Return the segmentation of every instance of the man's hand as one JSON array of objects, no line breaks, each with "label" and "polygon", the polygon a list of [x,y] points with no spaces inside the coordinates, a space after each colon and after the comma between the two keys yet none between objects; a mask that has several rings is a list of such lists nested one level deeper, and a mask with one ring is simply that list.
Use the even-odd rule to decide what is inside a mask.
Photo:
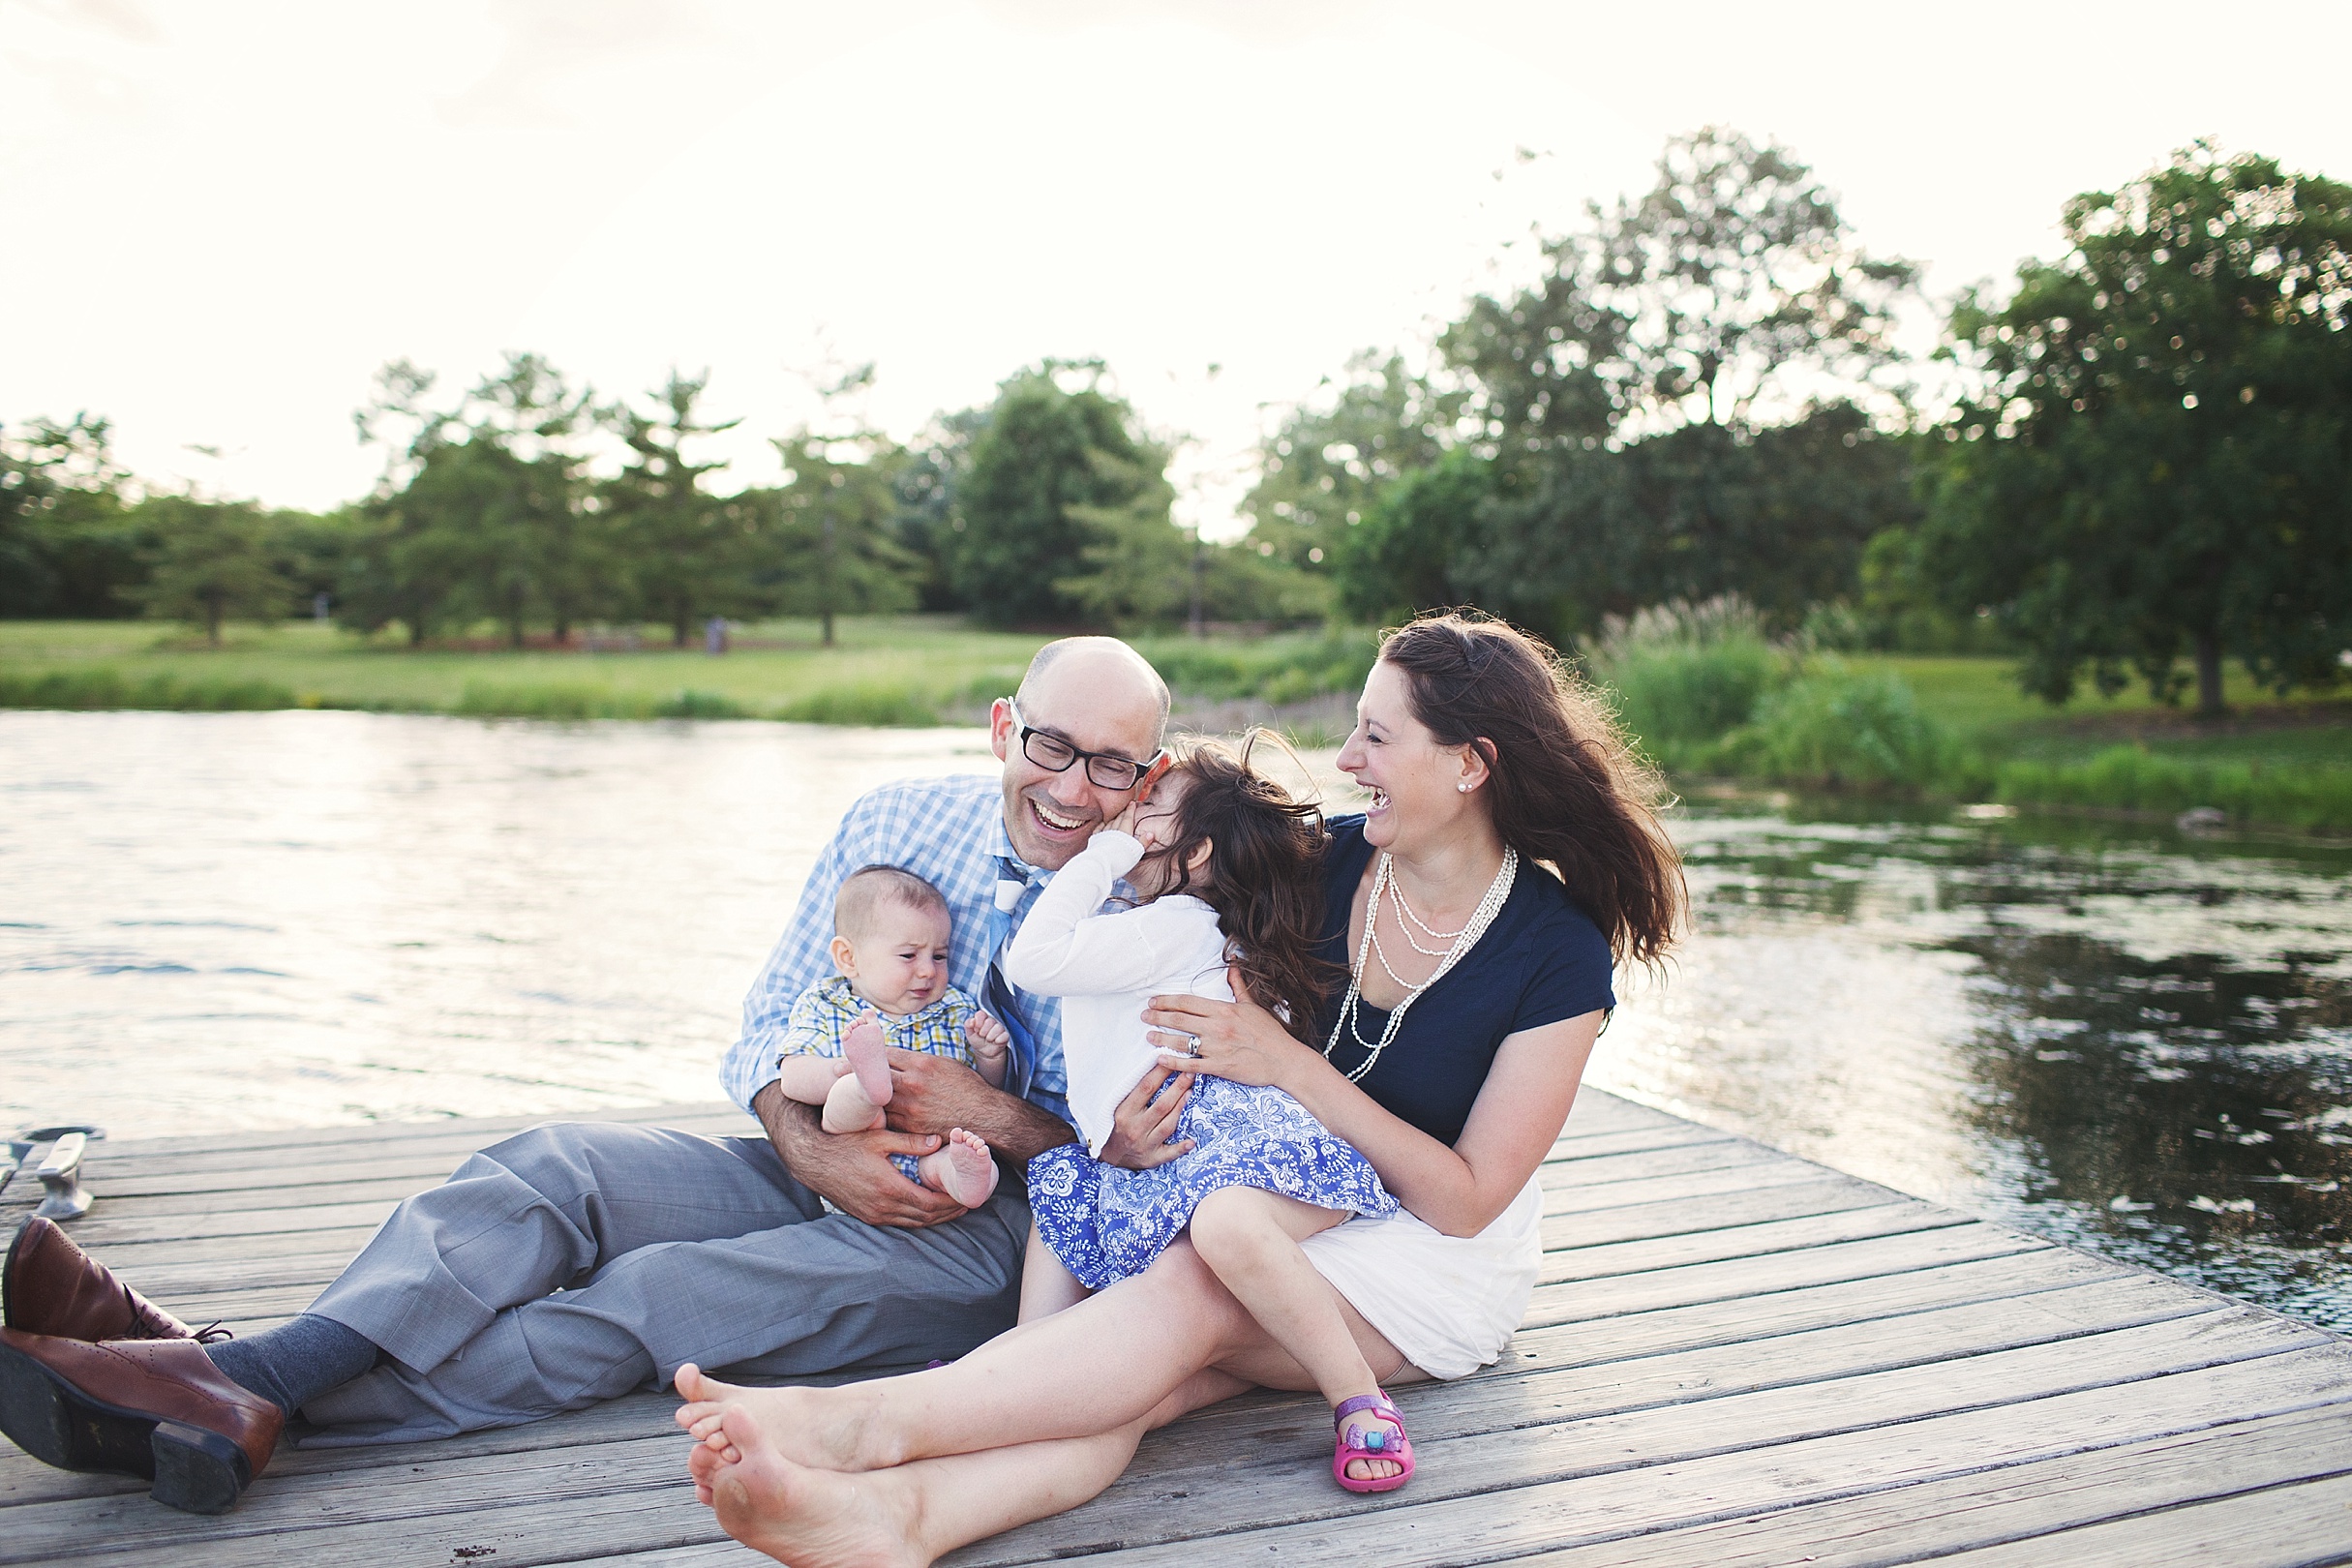
[{"label": "man's hand", "polygon": [[[1149,1069],[1115,1110],[1113,1133],[1106,1139],[1099,1156],[1104,1162],[1131,1169],[1149,1169],[1178,1158],[1195,1147],[1191,1139],[1169,1142],[1193,1081],[1193,1076],[1161,1065]],[[1154,1102],[1163,1085],[1169,1090]]]},{"label": "man's hand", "polygon": [[969,1127],[991,1118],[993,1105],[1004,1097],[969,1068],[952,1058],[892,1048],[887,1053],[893,1083],[888,1111],[890,1128],[900,1131],[943,1137],[953,1127]]},{"label": "man's hand", "polygon": [[878,1226],[921,1227],[959,1218],[967,1211],[952,1199],[908,1179],[887,1157],[895,1153],[920,1157],[939,1148],[939,1137],[883,1130],[853,1133],[826,1133],[819,1124],[815,1108],[791,1100],[772,1082],[756,1095],[753,1104],[779,1156],[796,1178],[851,1216]]},{"label": "man's hand", "polygon": [[1071,1141],[1073,1133],[1066,1124],[1020,1098],[988,1085],[976,1071],[951,1058],[894,1049],[888,1054],[893,1076],[893,1095],[887,1111],[890,1129],[905,1133],[928,1133],[936,1140],[958,1126],[984,1139],[999,1158],[1018,1167],[1047,1148]]}]

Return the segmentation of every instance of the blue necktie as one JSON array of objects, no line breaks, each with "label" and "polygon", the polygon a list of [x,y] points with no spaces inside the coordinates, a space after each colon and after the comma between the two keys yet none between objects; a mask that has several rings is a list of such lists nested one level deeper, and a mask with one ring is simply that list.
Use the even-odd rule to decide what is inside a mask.
[{"label": "blue necktie", "polygon": [[1034,1078],[1038,1057],[1034,1035],[1020,1012],[1014,990],[1003,976],[1001,958],[1015,925],[1014,912],[1027,889],[1027,875],[1018,862],[1000,856],[997,860],[998,880],[990,920],[991,950],[987,978],[988,1004],[1010,1035],[1012,1042],[1013,1070],[1006,1088],[1014,1095],[1027,1096]]}]

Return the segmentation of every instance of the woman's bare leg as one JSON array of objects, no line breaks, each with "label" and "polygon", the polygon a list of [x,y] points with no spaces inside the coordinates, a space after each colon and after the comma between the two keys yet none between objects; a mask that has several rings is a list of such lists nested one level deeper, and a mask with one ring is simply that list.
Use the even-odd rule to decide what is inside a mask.
[{"label": "woman's bare leg", "polygon": [[[1179,1239],[1149,1271],[1049,1316],[1017,1326],[948,1367],[829,1389],[747,1389],[710,1379],[689,1363],[675,1379],[685,1403],[675,1418],[697,1437],[728,1446],[717,1418],[729,1403],[754,1415],[776,1453],[798,1464],[858,1472],[992,1447],[1098,1435],[1150,1414],[1203,1371],[1214,1368],[1251,1385],[1298,1390],[1314,1389],[1313,1379],[1249,1314],[1198,1258],[1188,1240]],[[1390,1385],[1424,1377],[1343,1300],[1342,1317],[1376,1375]]]},{"label": "woman's bare leg", "polygon": [[[867,1470],[973,1449],[1101,1434],[1146,1416],[1196,1372],[1238,1356],[1259,1371],[1282,1353],[1182,1239],[1143,1276],[1124,1282],[1058,1312],[1015,1327],[948,1367],[829,1389],[744,1389],[711,1379],[690,1365],[679,1369],[675,1385],[687,1402],[676,1418],[698,1436],[713,1435],[720,1408],[733,1403],[751,1411],[778,1452],[798,1463],[840,1470]],[[1292,1362],[1287,1387],[1313,1387]]]},{"label": "woman's bare leg", "polygon": [[1208,1372],[1189,1380],[1144,1417],[1109,1432],[920,1461],[891,1469],[850,1474],[801,1464],[781,1454],[750,1413],[732,1405],[725,1414],[727,1448],[698,1443],[689,1459],[698,1492],[732,1537],[796,1568],[914,1568],[962,1545],[1076,1506],[1098,1494],[1125,1470],[1144,1431],[1242,1389],[1240,1380]]}]

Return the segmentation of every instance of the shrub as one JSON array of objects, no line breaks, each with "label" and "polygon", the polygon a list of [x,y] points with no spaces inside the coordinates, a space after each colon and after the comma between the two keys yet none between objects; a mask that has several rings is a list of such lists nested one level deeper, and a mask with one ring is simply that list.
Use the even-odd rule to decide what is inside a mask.
[{"label": "shrub", "polygon": [[261,679],[184,681],[161,673],[136,681],[128,680],[112,668],[104,667],[51,672],[36,676],[0,674],[0,709],[198,710],[203,711],[264,710],[319,706],[317,697],[303,698],[286,686]]},{"label": "shrub", "polygon": [[1724,750],[1742,769],[1774,781],[1869,789],[1928,786],[1939,782],[1957,758],[1944,728],[1921,709],[1908,683],[1892,673],[1855,675],[1835,667],[1796,680],[1760,701],[1753,723],[1727,739]]},{"label": "shrub", "polygon": [[1376,640],[1367,632],[1346,630],[1313,639],[1280,637],[1242,647],[1205,645],[1189,639],[1149,640],[1139,648],[1173,690],[1212,700],[1251,698],[1274,704],[1294,703],[1335,691],[1358,690],[1376,656]]},{"label": "shrub", "polygon": [[1789,659],[1768,642],[1754,612],[1734,597],[1725,596],[1696,605],[1674,603],[1609,620],[1588,660],[1596,677],[1615,694],[1622,722],[1655,760],[1672,769],[1703,769],[1712,765],[1719,740],[1750,720],[1763,697],[1787,678]]},{"label": "shrub", "polygon": [[503,685],[475,680],[467,682],[454,711],[465,716],[528,718],[565,721],[647,716],[650,706],[642,699],[621,699],[605,687],[577,685]]},{"label": "shrub", "polygon": [[2352,769],[2304,765],[2270,766],[2246,763],[2205,763],[2155,755],[2138,746],[2121,745],[2105,749],[2087,762],[2067,765],[2015,760],[2000,767],[1994,784],[1995,799],[2009,803],[2175,813],[2199,807],[2216,807],[2239,822],[2259,822],[2312,829],[2352,829]]},{"label": "shrub", "polygon": [[740,719],[754,716],[749,709],[724,695],[688,688],[677,692],[655,704],[652,709],[653,716],[663,718],[703,719]]},{"label": "shrub", "polygon": [[776,717],[792,721],[825,724],[885,727],[930,727],[940,722],[934,707],[904,686],[865,683],[823,688],[792,701],[776,712]]}]

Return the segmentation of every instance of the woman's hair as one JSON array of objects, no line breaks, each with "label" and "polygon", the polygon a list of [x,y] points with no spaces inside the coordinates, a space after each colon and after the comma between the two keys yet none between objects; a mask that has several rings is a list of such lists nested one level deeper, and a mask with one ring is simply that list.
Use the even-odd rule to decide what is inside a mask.
[{"label": "woman's hair", "polygon": [[[1280,784],[1250,768],[1250,755],[1266,731],[1251,731],[1238,749],[1212,739],[1179,742],[1167,777],[1185,780],[1174,806],[1163,850],[1177,875],[1164,893],[1191,892],[1214,908],[1251,998],[1284,1019],[1292,1035],[1309,1040],[1317,1007],[1335,986],[1340,971],[1316,953],[1324,913],[1320,862],[1326,838],[1318,806],[1294,799]],[[1211,846],[1201,882],[1194,886],[1190,862],[1203,842]]]},{"label": "woman's hair", "polygon": [[1609,708],[1545,644],[1504,623],[1473,614],[1448,613],[1424,617],[1387,634],[1378,657],[1406,676],[1411,712],[1445,746],[1474,746],[1487,762],[1489,805],[1501,839],[1556,873],[1572,898],[1607,936],[1616,960],[1653,964],[1669,949],[1687,898],[1679,858],[1655,815],[1668,795],[1656,770],[1633,753]]}]

